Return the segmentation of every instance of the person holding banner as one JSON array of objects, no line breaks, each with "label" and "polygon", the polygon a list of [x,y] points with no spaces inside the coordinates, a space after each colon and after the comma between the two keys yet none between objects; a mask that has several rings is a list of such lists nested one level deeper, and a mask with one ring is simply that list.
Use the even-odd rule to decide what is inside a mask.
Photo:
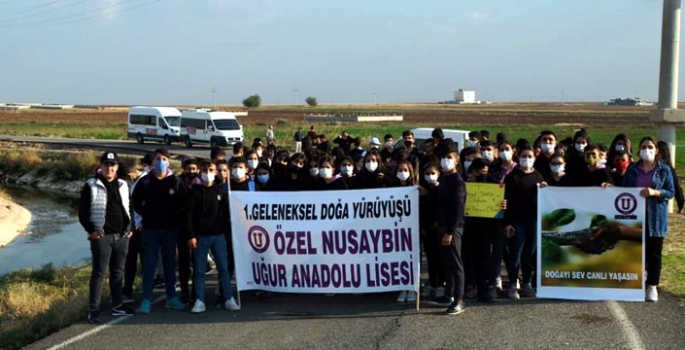
[{"label": "person holding banner", "polygon": [[[406,159],[402,159],[397,162],[397,165],[395,171],[395,175],[390,183],[391,187],[416,186],[416,177],[414,172],[413,167],[410,161]],[[398,297],[396,301],[402,303],[405,302],[415,302],[417,297],[416,293],[412,289],[407,291],[402,291]]]},{"label": "person holding banner", "polygon": [[[674,197],[674,181],[670,167],[657,159],[658,149],[657,142],[651,137],[644,137],[639,144],[639,152],[640,160],[628,167],[623,180],[623,187],[638,187],[643,188],[640,194],[647,199],[647,220],[645,242],[645,260],[647,273],[646,290],[645,295],[646,301],[658,302],[658,293],[657,288],[660,282],[663,242],[668,230],[668,201]],[[604,187],[611,186],[607,182]]]},{"label": "person holding banner", "polygon": [[191,190],[185,210],[185,231],[188,237],[187,246],[195,251],[194,258],[195,271],[193,277],[193,285],[196,301],[190,313],[200,313],[206,310],[204,301],[205,293],[205,273],[207,262],[208,252],[211,251],[215,259],[222,295],[225,301],[223,305],[225,309],[234,311],[240,310],[240,306],[235,302],[230,285],[230,276],[228,270],[228,256],[226,239],[224,235],[228,223],[228,199],[221,187],[215,185],[216,167],[215,163],[204,161],[201,165],[201,172],[202,186],[194,186]]},{"label": "person holding banner", "polygon": [[[509,283],[508,298],[517,300],[521,297],[536,297],[531,284],[534,265],[534,256],[536,252],[536,242],[537,232],[536,228],[537,214],[537,186],[543,187],[547,185],[542,175],[534,169],[535,158],[533,148],[529,145],[519,150],[519,166],[505,178],[505,198],[508,208],[504,213],[504,233],[507,238],[507,244],[509,251],[509,262],[508,268]],[[522,272],[523,288],[520,295],[517,289],[516,284],[520,268]]]},{"label": "person holding banner", "polygon": [[565,187],[571,187],[576,185],[575,181],[571,175],[566,174],[565,169],[566,164],[565,157],[559,154],[556,154],[549,159],[550,175],[547,180],[548,186]]},{"label": "person holding banner", "polygon": [[457,171],[459,160],[458,152],[455,143],[446,145],[441,158],[441,166],[443,173],[439,181],[437,201],[440,205],[437,207],[436,220],[441,238],[440,255],[444,264],[446,284],[446,293],[444,297],[435,300],[438,305],[450,304],[444,314],[451,315],[461,314],[464,310],[464,287],[465,281],[464,270],[461,253],[462,247],[462,238],[464,226],[464,214],[466,194],[465,182]]},{"label": "person holding banner", "polygon": [[360,171],[356,179],[356,189],[364,189],[383,188],[387,187],[390,179],[390,177],[385,167],[382,163],[380,155],[377,149],[370,149],[364,157],[364,166]]},{"label": "person holding banner", "polygon": [[440,167],[439,163],[435,162],[426,164],[423,171],[423,180],[419,189],[420,196],[419,203],[419,214],[422,244],[428,265],[428,283],[422,292],[422,296],[427,297],[442,298],[445,294],[445,283],[444,270],[440,255],[440,246],[441,238],[438,231],[436,223],[436,214],[438,202],[437,193],[439,184],[438,180],[440,173]]}]

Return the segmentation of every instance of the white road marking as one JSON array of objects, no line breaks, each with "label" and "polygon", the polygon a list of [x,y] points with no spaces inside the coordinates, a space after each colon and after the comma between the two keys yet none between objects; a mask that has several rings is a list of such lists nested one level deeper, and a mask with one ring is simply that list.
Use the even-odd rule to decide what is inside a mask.
[{"label": "white road marking", "polygon": [[[130,318],[130,316],[124,316],[122,317],[118,317],[104,324],[90,330],[86,332],[80,334],[67,340],[48,349],[49,350],[54,350],[61,349],[71,344],[86,338],[102,331],[111,326],[115,325],[124,321]],[[153,301],[153,305],[165,299],[165,295],[164,294]]]},{"label": "white road marking", "polygon": [[629,349],[634,350],[644,350],[646,349],[642,341],[638,331],[630,320],[625,312],[618,302],[614,301],[609,301],[608,304],[609,309],[615,318],[618,322],[620,328],[628,342]]}]

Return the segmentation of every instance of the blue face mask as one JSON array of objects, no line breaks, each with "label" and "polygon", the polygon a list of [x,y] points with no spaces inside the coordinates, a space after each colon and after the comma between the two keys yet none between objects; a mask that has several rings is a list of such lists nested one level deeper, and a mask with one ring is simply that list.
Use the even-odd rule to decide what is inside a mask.
[{"label": "blue face mask", "polygon": [[269,180],[269,174],[264,174],[262,175],[257,175],[257,180],[260,182],[258,183],[264,184],[268,182]]},{"label": "blue face mask", "polygon": [[169,162],[158,159],[154,161],[154,169],[157,174],[166,174],[167,171],[169,167]]}]

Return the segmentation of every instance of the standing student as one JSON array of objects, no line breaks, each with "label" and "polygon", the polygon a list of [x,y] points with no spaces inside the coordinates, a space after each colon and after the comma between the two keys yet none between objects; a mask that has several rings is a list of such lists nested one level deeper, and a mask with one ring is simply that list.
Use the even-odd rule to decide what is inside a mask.
[{"label": "standing student", "polygon": [[274,145],[275,143],[275,137],[273,127],[273,125],[269,125],[269,126],[266,132],[267,144],[267,146]]},{"label": "standing student", "polygon": [[602,166],[601,161],[600,148],[596,144],[591,144],[584,148],[584,159],[586,164],[586,168],[576,174],[580,186],[600,186],[605,182],[613,183],[613,180],[607,168]]},{"label": "standing student", "polygon": [[614,155],[613,159],[609,159],[612,163],[613,168],[610,173],[614,184],[618,186],[622,185],[625,174],[628,168],[631,164],[630,157],[626,152],[622,151],[618,151],[613,153]]},{"label": "standing student", "polygon": [[390,177],[381,160],[380,154],[377,149],[370,149],[367,153],[363,160],[364,166],[358,173],[355,184],[357,189],[361,189],[384,188],[388,186]]},{"label": "standing student", "polygon": [[340,173],[343,179],[346,183],[348,189],[356,188],[356,184],[355,163],[351,157],[347,156],[348,157],[344,157],[340,163]]},{"label": "standing student", "polygon": [[196,300],[192,309],[191,313],[200,313],[206,310],[204,301],[205,297],[205,272],[208,261],[208,254],[211,250],[215,260],[224,300],[223,307],[228,310],[236,311],[241,309],[232,296],[231,280],[228,270],[228,256],[226,239],[224,233],[228,224],[228,199],[220,186],[216,186],[214,182],[216,174],[216,165],[211,162],[202,162],[201,171],[202,186],[196,186],[191,189],[185,213],[185,230],[189,238],[187,244],[189,248],[195,250],[194,259],[195,272],[193,278],[193,287]]},{"label": "standing student", "polygon": [[565,187],[569,187],[576,186],[575,181],[571,175],[567,175],[565,171],[565,167],[566,163],[564,157],[558,154],[551,157],[549,164],[550,168],[550,177],[546,181],[549,186]]},{"label": "standing student", "polygon": [[445,273],[440,254],[440,246],[442,237],[439,236],[439,232],[436,221],[436,214],[438,203],[438,196],[437,192],[439,183],[440,167],[439,163],[435,162],[426,164],[423,171],[423,175],[419,192],[419,221],[421,232],[422,245],[426,256],[428,267],[428,283],[422,292],[422,296],[427,297],[432,297],[439,300],[445,296]]},{"label": "standing student", "polygon": [[178,236],[179,219],[186,199],[187,187],[169,170],[170,154],[167,149],[157,149],[154,155],[154,170],[138,183],[133,193],[132,200],[135,211],[141,214],[143,221],[142,243],[146,258],[143,263],[143,300],[138,311],[142,313],[147,313],[151,312],[153,293],[153,280],[158,258],[158,253],[161,249],[166,291],[166,308],[175,309],[183,309],[186,305],[179,300],[175,290],[176,274],[176,243]]},{"label": "standing student", "polygon": [[[413,167],[410,161],[405,159],[399,161],[396,166],[395,173],[393,178],[390,182],[390,185],[394,187],[415,186],[417,182]],[[412,290],[402,291],[397,298],[397,302],[403,303],[404,302],[415,302],[417,297],[416,292]]]},{"label": "standing student", "polygon": [[[508,272],[510,285],[508,293],[509,299],[517,299],[521,297],[535,297],[535,292],[531,286],[535,259],[536,248],[537,192],[537,186],[543,187],[547,185],[539,172],[534,169],[535,158],[533,148],[529,146],[522,148],[519,152],[519,166],[505,178],[505,198],[507,205],[504,216],[504,234],[507,238],[507,244],[509,251],[509,259]],[[523,288],[519,295],[516,284],[520,268],[522,272]]]},{"label": "standing student", "polygon": [[336,173],[334,161],[331,156],[323,156],[319,161],[319,166],[318,177],[314,185],[314,189],[319,190],[347,190],[347,183],[343,180],[342,176]]},{"label": "standing student", "polygon": [[536,163],[534,164],[534,168],[541,173],[546,180],[549,180],[552,174],[550,164],[555,153],[557,145],[557,140],[556,136],[554,132],[549,130],[541,131],[540,138],[540,148],[541,150],[540,155],[536,159]]},{"label": "standing student", "polygon": [[[657,156],[659,152],[657,143],[652,137],[644,137],[639,144],[639,161],[630,165],[626,172],[622,186],[627,187],[637,187],[642,188],[640,194],[647,199],[645,237],[645,259],[647,275],[646,301],[658,302],[658,288],[661,273],[663,242],[668,233],[668,201],[674,197],[675,188],[672,173],[668,166],[659,160]],[[608,242],[612,245],[616,242]]]},{"label": "standing student", "polygon": [[628,155],[628,159],[633,162],[632,144],[630,140],[626,134],[620,133],[615,136],[613,140],[608,149],[607,156],[607,160],[610,162],[614,160],[617,152],[622,152]]},{"label": "standing student", "polygon": [[457,148],[454,144],[449,144],[444,148],[441,160],[442,175],[439,180],[440,184],[438,188],[438,203],[436,221],[441,239],[440,254],[445,268],[446,294],[441,300],[435,299],[439,303],[450,303],[445,314],[452,315],[461,314],[464,310],[464,271],[461,254],[461,242],[464,226],[464,209],[466,197],[465,183],[457,170],[459,159]]},{"label": "standing student", "polygon": [[303,141],[302,128],[298,126],[297,130],[294,135],[295,149],[295,153],[301,153],[302,151],[302,139]]},{"label": "standing student", "polygon": [[273,191],[273,184],[271,179],[272,175],[272,171],[266,162],[261,162],[255,171],[255,176],[258,186],[261,191]]},{"label": "standing student", "polygon": [[126,182],[116,177],[120,162],[116,153],[107,151],[103,154],[100,161],[100,173],[95,177],[88,180],[82,189],[79,206],[79,221],[88,235],[92,256],[92,266],[89,289],[89,303],[90,309],[87,320],[92,323],[99,323],[99,318],[101,297],[104,277],[109,266],[110,273],[111,311],[112,316],[129,316],[135,313],[123,305],[122,286],[124,264],[130,238],[133,234],[129,200],[129,189]]}]

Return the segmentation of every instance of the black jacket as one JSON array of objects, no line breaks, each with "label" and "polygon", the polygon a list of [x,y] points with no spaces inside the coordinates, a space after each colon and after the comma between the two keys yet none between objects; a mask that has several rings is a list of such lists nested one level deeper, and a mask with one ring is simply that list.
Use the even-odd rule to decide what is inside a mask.
[{"label": "black jacket", "polygon": [[182,224],[181,215],[186,203],[188,188],[181,179],[171,174],[160,180],[152,173],[141,179],[135,188],[132,197],[133,206],[136,212],[142,216],[143,220],[142,224],[144,230],[151,229],[177,229]]},{"label": "black jacket", "polygon": [[465,183],[459,173],[447,175],[440,176],[437,192],[437,203],[436,222],[443,232],[450,235],[455,234],[462,235],[465,221],[464,217],[466,197],[466,188]]},{"label": "black jacket", "polygon": [[537,218],[537,185],[545,180],[539,172],[535,170],[531,173],[525,173],[519,168],[515,168],[505,179],[505,198],[507,201],[507,208],[504,212],[504,225],[509,225],[515,222],[536,222]]},{"label": "black jacket", "polygon": [[224,194],[222,186],[216,185],[209,187],[203,185],[201,186],[194,186],[188,196],[187,205],[185,211],[185,230],[188,238],[194,238],[200,236],[210,236],[219,235],[225,233],[229,224],[228,207],[228,197]]}]

